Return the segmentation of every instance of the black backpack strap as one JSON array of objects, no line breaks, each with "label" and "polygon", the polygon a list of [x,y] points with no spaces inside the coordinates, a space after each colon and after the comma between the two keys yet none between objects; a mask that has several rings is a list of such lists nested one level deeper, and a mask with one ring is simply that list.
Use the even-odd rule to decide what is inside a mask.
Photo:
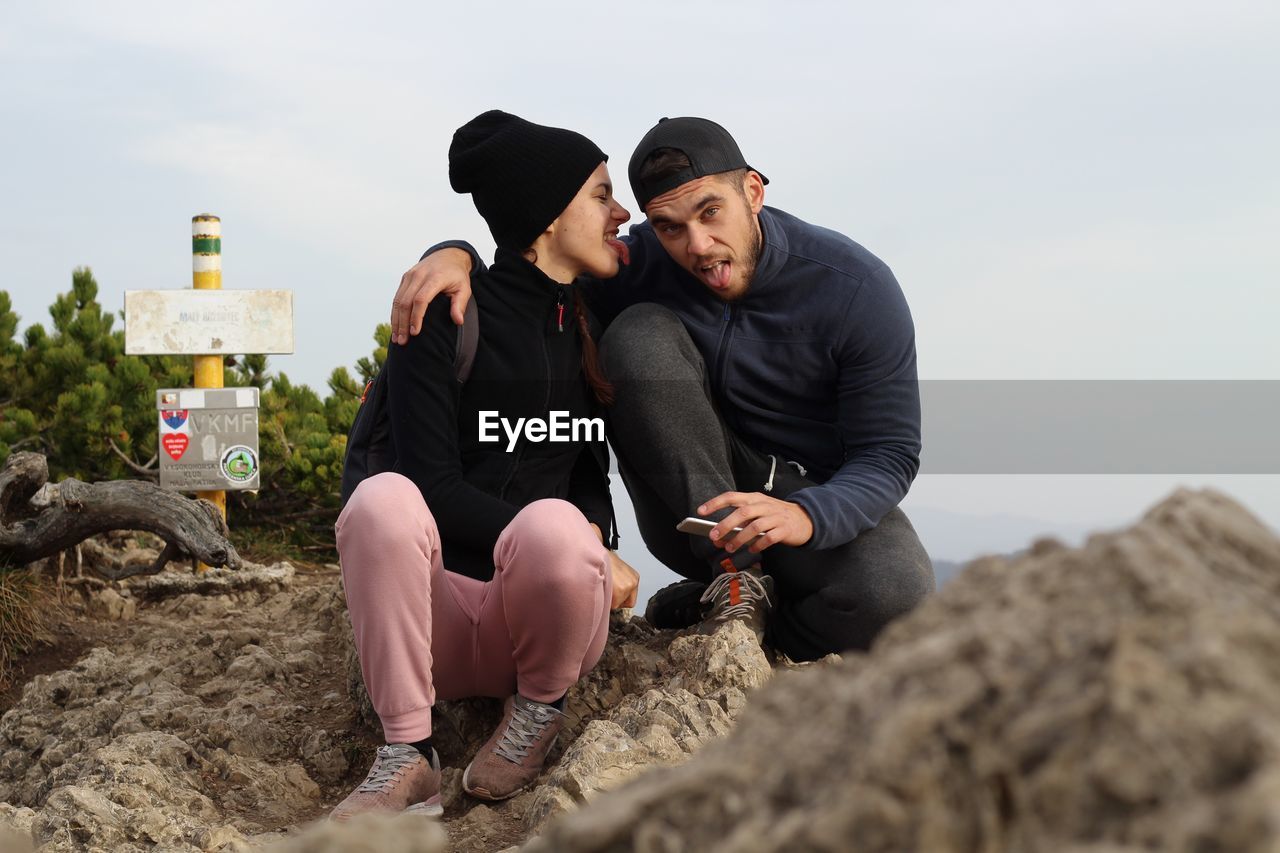
[{"label": "black backpack strap", "polygon": [[478,312],[474,295],[468,302],[464,312],[464,323],[458,330],[455,351],[454,365],[458,383],[465,384],[471,372],[474,362],[478,345]]},{"label": "black backpack strap", "polygon": [[[386,371],[385,363],[374,379],[367,384],[349,433],[341,484],[341,501],[344,506],[359,483],[366,478],[394,468],[396,456],[390,425]],[[454,367],[459,385],[465,384],[471,373],[478,345],[478,311],[473,298],[464,311],[464,324],[456,329]]]}]

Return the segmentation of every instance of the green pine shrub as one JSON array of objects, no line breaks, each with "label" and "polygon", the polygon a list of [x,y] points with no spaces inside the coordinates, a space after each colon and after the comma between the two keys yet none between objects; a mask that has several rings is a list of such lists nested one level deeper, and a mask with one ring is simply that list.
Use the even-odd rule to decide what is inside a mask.
[{"label": "green pine shrub", "polygon": [[[52,481],[71,476],[88,481],[156,476],[158,436],[155,397],[158,387],[193,387],[192,358],[184,356],[125,356],[123,330],[113,328],[117,317],[97,303],[98,285],[88,267],[74,270],[71,291],[58,295],[50,309],[51,329],[36,323],[17,336],[18,320],[7,292],[0,291],[0,462],[15,450],[34,450],[47,456]],[[370,357],[358,359],[355,377],[343,366],[332,371],[324,398],[306,385],[295,384],[283,373],[271,374],[265,354],[227,357],[225,385],[260,388],[261,491],[227,493],[233,542],[246,554],[262,559],[283,557],[324,563],[335,558],[333,524],[337,516],[346,437],[364,388],[384,363],[391,332],[385,323],[373,334],[377,346]]]}]

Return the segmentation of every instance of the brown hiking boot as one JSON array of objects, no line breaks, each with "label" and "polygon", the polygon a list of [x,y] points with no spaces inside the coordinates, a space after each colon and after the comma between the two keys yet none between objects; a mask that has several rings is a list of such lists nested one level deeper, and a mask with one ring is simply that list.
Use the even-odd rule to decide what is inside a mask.
[{"label": "brown hiking boot", "polygon": [[392,813],[409,812],[434,817],[442,815],[441,790],[442,776],[438,757],[432,749],[432,759],[429,763],[413,746],[405,744],[379,746],[375,761],[363,782],[330,813],[330,820],[345,821],[358,814],[369,812]]},{"label": "brown hiking boot", "polygon": [[517,694],[506,701],[503,718],[496,730],[465,770],[462,783],[465,791],[475,797],[490,801],[506,799],[520,792],[535,780],[563,724],[563,714],[553,706],[529,700]]},{"label": "brown hiking boot", "polygon": [[763,574],[760,564],[756,564],[742,570],[727,570],[716,576],[707,587],[700,599],[704,607],[702,630],[709,633],[727,621],[743,621],[755,634],[758,641],[763,642],[769,615],[772,608],[771,593],[773,589],[773,578]]}]

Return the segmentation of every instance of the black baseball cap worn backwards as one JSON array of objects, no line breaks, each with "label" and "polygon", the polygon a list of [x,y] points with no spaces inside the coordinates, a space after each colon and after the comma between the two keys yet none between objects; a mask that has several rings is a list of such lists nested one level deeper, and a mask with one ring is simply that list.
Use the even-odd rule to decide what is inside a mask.
[{"label": "black baseball cap worn backwards", "polygon": [[[770,183],[763,174],[747,164],[735,140],[721,125],[707,119],[695,117],[664,117],[642,138],[629,162],[628,174],[633,193],[641,210],[645,209],[652,199],[695,179],[745,168],[758,172],[764,184]],[[691,167],[649,182],[642,181],[640,175],[642,165],[654,151],[667,148],[681,151],[690,162]]]}]

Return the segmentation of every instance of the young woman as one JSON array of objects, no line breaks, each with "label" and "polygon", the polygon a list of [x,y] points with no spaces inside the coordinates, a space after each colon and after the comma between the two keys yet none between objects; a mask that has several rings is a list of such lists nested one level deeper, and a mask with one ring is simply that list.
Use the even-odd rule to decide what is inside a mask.
[{"label": "young woman", "polygon": [[581,273],[609,279],[626,253],[616,234],[629,215],[614,198],[603,152],[585,137],[567,130],[536,125],[498,110],[479,115],[456,132],[449,151],[452,188],[470,194],[499,246],[494,265],[472,277],[480,336],[469,378],[460,385],[454,369],[456,335],[446,298],[431,303],[424,324],[431,330],[389,350],[385,374],[396,470],[367,478],[355,489],[335,525],[346,593],[364,678],[387,738],[364,782],[332,812],[337,820],[365,811],[440,811],[440,766],[430,742],[432,702],[473,695],[506,697],[504,718],[464,773],[464,788],[475,797],[497,800],[512,796],[535,780],[561,726],[564,693],[599,660],[607,635],[609,608],[634,604],[637,574],[604,545],[613,525],[602,427],[591,443],[585,429],[546,433],[528,424],[588,422],[612,396],[599,370],[588,318],[571,285]]}]

